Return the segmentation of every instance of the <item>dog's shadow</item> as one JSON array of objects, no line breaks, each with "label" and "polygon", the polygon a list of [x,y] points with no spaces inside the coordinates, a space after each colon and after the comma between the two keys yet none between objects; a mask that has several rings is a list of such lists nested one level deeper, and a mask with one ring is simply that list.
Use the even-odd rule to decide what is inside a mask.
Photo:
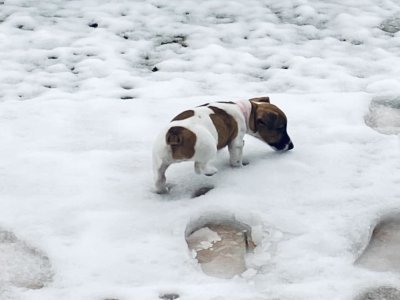
[{"label": "dog's shadow", "polygon": [[241,172],[241,176],[249,176],[247,170],[254,170],[255,167],[259,167],[257,163],[273,160],[285,153],[276,152],[271,149],[259,149],[245,156],[246,163],[247,164],[239,168],[230,167],[228,151],[222,151],[218,153],[218,155],[213,164],[218,170],[216,174],[212,176],[196,175],[193,169],[193,162],[185,162],[177,164],[173,164],[167,171],[167,178],[169,193],[161,195],[163,198],[170,201],[196,198],[207,195],[211,191],[218,187],[219,183],[231,173]]},{"label": "dog's shadow", "polygon": [[[185,174],[174,174],[174,176],[170,176],[171,178],[170,183],[167,184],[169,192],[160,196],[167,201],[173,201],[191,199],[200,197],[205,195],[216,187],[216,183],[214,179],[217,175],[210,177],[198,175],[193,172],[192,174],[187,173]],[[170,172],[173,173],[173,171]]]}]

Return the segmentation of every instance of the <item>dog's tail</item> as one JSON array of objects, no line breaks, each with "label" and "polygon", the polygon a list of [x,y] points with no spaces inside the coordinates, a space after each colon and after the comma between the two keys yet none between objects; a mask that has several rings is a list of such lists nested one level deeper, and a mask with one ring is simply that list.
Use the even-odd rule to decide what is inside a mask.
[{"label": "dog's tail", "polygon": [[169,145],[181,145],[183,142],[183,136],[182,131],[183,133],[184,129],[183,127],[175,126],[169,129],[166,135],[166,143]]},{"label": "dog's tail", "polygon": [[172,158],[179,160],[183,160],[192,158],[195,152],[195,146],[197,138],[195,134],[190,130],[184,127],[178,126],[172,126],[166,134],[166,144],[170,146],[172,151]]}]

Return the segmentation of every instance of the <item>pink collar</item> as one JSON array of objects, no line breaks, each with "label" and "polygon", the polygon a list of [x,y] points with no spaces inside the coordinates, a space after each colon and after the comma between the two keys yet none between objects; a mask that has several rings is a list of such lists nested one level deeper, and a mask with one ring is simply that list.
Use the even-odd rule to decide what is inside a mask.
[{"label": "pink collar", "polygon": [[243,100],[236,103],[239,107],[244,116],[247,130],[248,130],[249,118],[250,118],[251,110],[251,105],[250,101],[246,100]]}]

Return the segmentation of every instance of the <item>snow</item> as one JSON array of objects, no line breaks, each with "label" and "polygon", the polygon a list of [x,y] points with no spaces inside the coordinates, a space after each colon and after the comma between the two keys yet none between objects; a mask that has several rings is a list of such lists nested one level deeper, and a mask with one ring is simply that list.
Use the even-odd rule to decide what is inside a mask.
[{"label": "snow", "polygon": [[[386,105],[384,113],[374,110],[373,99],[398,99],[400,71],[400,35],[396,28],[400,5],[392,0],[372,1],[262,0],[198,1],[110,1],[74,0],[68,1],[6,0],[0,3],[0,231],[12,233],[18,242],[13,250],[5,244],[0,247],[13,262],[26,262],[27,268],[17,265],[0,268],[0,278],[15,278],[16,274],[29,281],[51,276],[43,288],[32,289],[29,282],[22,287],[6,280],[0,282],[0,299],[67,299],[155,299],[164,294],[179,294],[181,299],[282,299],[353,299],[364,291],[379,286],[400,286],[399,273],[378,272],[353,265],[367,245],[373,225],[385,215],[399,211],[400,189],[400,140],[398,132],[398,105]],[[153,193],[151,149],[155,136],[176,114],[191,107],[216,100],[239,100],[268,95],[289,117],[288,131],[296,148],[280,155],[251,137],[246,138],[244,154],[251,164],[240,169],[230,169],[226,151],[221,152],[216,164],[220,172],[209,179],[195,175],[191,164],[174,165],[167,171],[167,180],[175,185],[169,195],[161,196]],[[229,280],[218,279],[204,275],[185,242],[185,231],[196,220],[211,215],[215,217],[228,215],[251,228],[256,247],[249,260],[249,272]],[[191,199],[193,192],[203,186],[215,186],[206,195]],[[365,123],[371,111],[380,119],[370,127]],[[50,265],[41,270],[42,259],[47,258]],[[25,249],[38,249],[35,258]]]}]

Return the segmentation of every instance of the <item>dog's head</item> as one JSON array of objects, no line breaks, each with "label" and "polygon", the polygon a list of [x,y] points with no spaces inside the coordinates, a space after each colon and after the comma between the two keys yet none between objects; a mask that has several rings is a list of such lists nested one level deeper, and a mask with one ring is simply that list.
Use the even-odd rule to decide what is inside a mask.
[{"label": "dog's head", "polygon": [[274,150],[281,151],[293,150],[294,146],[287,132],[287,119],[285,114],[276,106],[270,103],[269,97],[262,97],[260,98],[254,98],[249,100],[251,104],[251,111],[249,121],[249,126],[252,135],[260,139],[270,145]]}]

